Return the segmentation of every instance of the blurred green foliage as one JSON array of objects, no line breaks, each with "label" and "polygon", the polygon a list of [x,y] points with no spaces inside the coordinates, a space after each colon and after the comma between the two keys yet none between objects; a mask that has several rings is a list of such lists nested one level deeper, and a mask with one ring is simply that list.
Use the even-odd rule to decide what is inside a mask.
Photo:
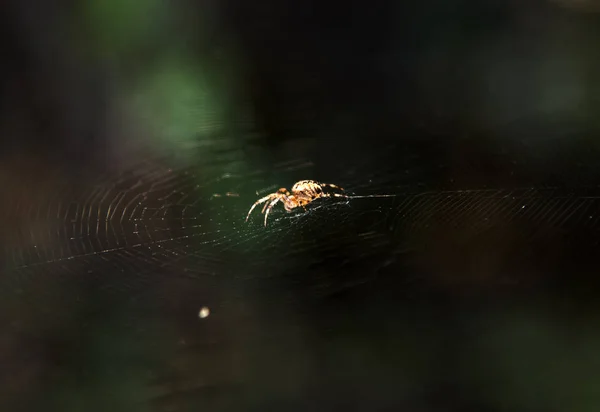
[{"label": "blurred green foliage", "polygon": [[109,54],[117,54],[129,52],[136,48],[158,40],[167,33],[169,19],[172,15],[173,8],[168,6],[168,3],[158,0],[91,0],[83,3],[83,19],[88,24],[100,50]]}]

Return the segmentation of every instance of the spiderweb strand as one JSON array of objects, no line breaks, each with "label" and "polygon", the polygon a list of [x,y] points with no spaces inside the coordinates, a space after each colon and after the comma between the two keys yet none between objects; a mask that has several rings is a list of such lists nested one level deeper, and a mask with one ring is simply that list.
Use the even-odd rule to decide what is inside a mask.
[{"label": "spiderweb strand", "polygon": [[352,195],[344,196],[349,199],[369,198],[381,198],[396,197],[399,195],[389,194],[386,194],[382,195]]}]

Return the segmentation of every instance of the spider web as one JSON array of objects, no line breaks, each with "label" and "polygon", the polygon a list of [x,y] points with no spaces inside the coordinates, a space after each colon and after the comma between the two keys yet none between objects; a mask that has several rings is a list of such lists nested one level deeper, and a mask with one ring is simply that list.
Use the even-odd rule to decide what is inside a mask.
[{"label": "spider web", "polygon": [[[512,179],[497,178],[484,184],[463,177],[475,176],[481,165],[466,166],[472,170],[455,179],[449,163],[426,162],[410,148],[394,145],[359,159],[348,159],[332,171],[325,171],[310,159],[294,159],[267,169],[249,171],[242,152],[230,147],[220,152],[221,163],[201,162],[186,166],[175,156],[150,157],[124,168],[121,172],[103,176],[83,188],[57,187],[50,196],[11,196],[5,216],[10,220],[25,222],[16,229],[5,246],[3,291],[18,291],[29,282],[44,284],[71,279],[93,283],[95,288],[135,294],[148,285],[180,277],[192,279],[240,279],[283,278],[294,284],[303,284],[326,292],[371,281],[377,274],[400,263],[416,264],[424,271],[442,272],[450,277],[466,268],[449,255],[462,250],[464,259],[487,254],[474,246],[485,244],[492,251],[501,246],[504,260],[534,249],[546,254],[552,242],[562,244],[573,237],[596,235],[600,209],[600,189],[585,182],[534,185],[535,171],[511,168]],[[304,211],[286,213],[279,204],[272,212],[267,227],[263,227],[263,216],[256,211],[247,223],[243,221],[250,206],[260,197],[307,177],[344,186],[350,199],[317,199]],[[512,153],[495,160],[496,167],[521,161]],[[556,176],[571,176],[557,165]],[[438,264],[422,263],[435,254]],[[388,199],[368,196],[391,195]]]}]

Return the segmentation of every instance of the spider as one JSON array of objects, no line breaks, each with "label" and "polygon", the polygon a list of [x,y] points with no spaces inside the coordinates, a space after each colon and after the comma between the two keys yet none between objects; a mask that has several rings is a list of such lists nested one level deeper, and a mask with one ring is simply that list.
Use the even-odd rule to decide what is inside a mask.
[{"label": "spider", "polygon": [[270,211],[278,202],[282,202],[286,211],[289,212],[298,207],[303,207],[306,211],[306,205],[319,198],[328,197],[340,197],[347,198],[347,195],[338,193],[329,193],[324,191],[325,188],[331,188],[344,191],[344,189],[333,184],[321,183],[311,180],[302,180],[295,183],[292,188],[291,193],[285,188],[281,188],[276,192],[268,195],[255,202],[250,209],[246,218],[247,221],[254,208],[260,204],[265,203],[261,213],[265,213],[264,225],[267,226],[267,219]]}]

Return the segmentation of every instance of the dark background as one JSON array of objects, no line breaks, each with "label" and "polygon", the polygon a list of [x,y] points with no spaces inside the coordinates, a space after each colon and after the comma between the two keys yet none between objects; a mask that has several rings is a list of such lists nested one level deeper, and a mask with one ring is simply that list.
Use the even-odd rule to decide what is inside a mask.
[{"label": "dark background", "polygon": [[[592,411],[598,410],[598,272],[600,189],[597,182],[600,75],[600,15],[594,1],[512,1],[336,2],[132,1],[4,2],[0,9],[3,58],[0,67],[0,178],[3,193],[0,205],[0,410],[75,411],[229,410]],[[259,211],[247,224],[242,221],[254,200],[304,178],[339,184],[356,196],[387,194],[396,197],[351,199],[347,202],[319,200],[305,213],[286,214],[276,207],[265,229]],[[207,319],[197,317],[204,305],[212,311]]]}]

